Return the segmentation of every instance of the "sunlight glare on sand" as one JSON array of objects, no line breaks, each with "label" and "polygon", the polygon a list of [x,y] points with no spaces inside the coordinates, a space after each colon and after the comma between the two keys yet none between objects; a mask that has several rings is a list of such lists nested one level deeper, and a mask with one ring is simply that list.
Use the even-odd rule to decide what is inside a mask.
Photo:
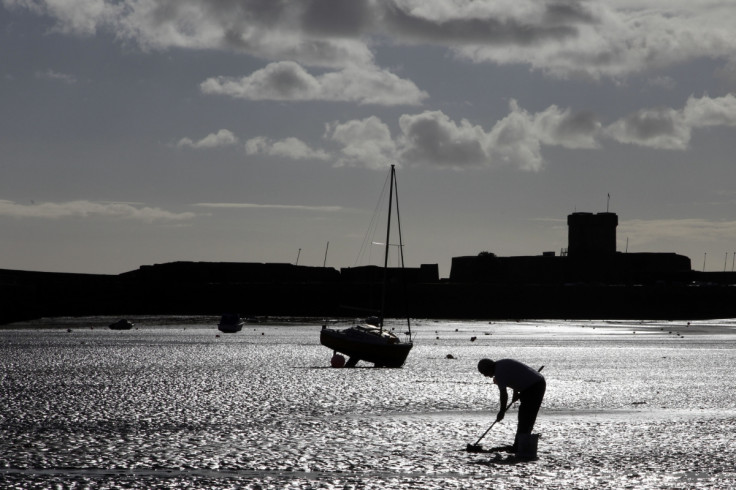
[{"label": "sunlight glare on sand", "polygon": [[[238,334],[219,334],[215,319],[200,317],[152,317],[135,319],[137,330],[109,331],[109,317],[31,321],[0,328],[0,389],[0,486],[23,488],[78,485],[99,487],[406,488],[472,488],[498,486],[510,488],[723,488],[736,486],[736,452],[729,438],[736,428],[735,321],[691,322],[546,321],[486,322],[415,321],[416,343],[403,369],[375,369],[362,362],[354,369],[329,368],[330,351],[318,344],[320,321],[275,321],[247,326]],[[534,432],[541,434],[537,460],[521,462],[502,454],[470,454],[463,450],[490,426],[498,408],[498,390],[475,370],[478,359],[516,358],[536,368],[542,366],[549,387]],[[515,409],[481,443],[487,448],[513,442]]]}]

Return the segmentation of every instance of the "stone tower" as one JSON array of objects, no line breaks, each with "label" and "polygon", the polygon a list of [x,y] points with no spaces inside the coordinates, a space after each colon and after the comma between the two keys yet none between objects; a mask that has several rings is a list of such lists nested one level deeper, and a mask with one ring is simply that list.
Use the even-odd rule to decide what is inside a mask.
[{"label": "stone tower", "polygon": [[576,257],[610,255],[616,253],[616,228],[618,224],[617,214],[608,212],[595,214],[591,213],[576,212],[568,216],[568,256]]}]

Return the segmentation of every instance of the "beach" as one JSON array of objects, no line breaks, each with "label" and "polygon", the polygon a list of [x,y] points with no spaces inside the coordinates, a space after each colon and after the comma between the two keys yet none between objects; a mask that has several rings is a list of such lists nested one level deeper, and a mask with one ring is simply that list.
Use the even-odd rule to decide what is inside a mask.
[{"label": "beach", "polygon": [[[736,320],[686,321],[511,321],[505,322],[412,320],[416,343],[403,369],[375,369],[363,362],[353,369],[329,368],[332,352],[319,344],[320,319],[276,319],[247,325],[237,334],[218,333],[216,317],[136,317],[134,330],[114,331],[107,328],[117,317],[50,318],[0,327],[0,439],[0,485],[4,488],[683,488],[736,488],[736,450],[731,439],[736,427]],[[543,371],[548,388],[534,431],[540,435],[537,458],[526,462],[502,453],[469,453],[464,450],[492,424],[498,409],[498,389],[476,371],[476,363],[482,358],[514,358]],[[514,407],[481,441],[486,448],[513,443],[516,415]],[[402,331],[406,325],[393,319],[388,325]]]}]

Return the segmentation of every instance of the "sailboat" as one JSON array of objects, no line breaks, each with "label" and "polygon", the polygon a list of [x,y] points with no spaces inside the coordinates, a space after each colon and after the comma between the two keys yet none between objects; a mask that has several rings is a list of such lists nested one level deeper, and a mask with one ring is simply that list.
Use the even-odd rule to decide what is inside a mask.
[{"label": "sailboat", "polygon": [[398,190],[396,182],[395,167],[391,164],[390,175],[388,214],[384,257],[381,306],[378,316],[371,317],[368,321],[344,329],[322,327],[320,335],[320,343],[338,353],[346,355],[348,360],[344,367],[353,367],[360,361],[373,363],[375,367],[402,367],[413,346],[410,320],[407,315],[407,337],[402,340],[395,334],[384,327],[384,315],[386,307],[386,303],[388,276],[388,263],[390,243],[392,209],[394,205],[394,194],[396,194],[395,202],[399,241],[400,265],[403,273],[404,266],[403,251],[398,203]]}]

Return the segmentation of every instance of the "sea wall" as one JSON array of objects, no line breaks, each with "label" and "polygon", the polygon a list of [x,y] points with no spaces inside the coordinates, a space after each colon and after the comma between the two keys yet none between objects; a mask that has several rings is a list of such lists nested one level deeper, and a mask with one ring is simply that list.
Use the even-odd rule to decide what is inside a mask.
[{"label": "sea wall", "polygon": [[736,290],[733,273],[691,273],[692,281],[660,282],[641,284],[562,283],[536,284],[438,281],[405,283],[393,277],[384,298],[379,281],[343,281],[337,271],[310,271],[325,279],[320,281],[269,280],[264,282],[251,277],[247,280],[215,281],[211,277],[174,275],[170,277],[132,274],[108,275],[65,274],[0,270],[0,323],[43,317],[102,315],[130,316],[143,314],[160,315],[219,315],[225,312],[236,312],[246,316],[360,317],[375,313],[385,300],[387,316],[399,317],[407,313],[413,317],[433,318],[484,319],[558,318],[563,319],[606,318],[629,319],[688,319],[736,317]]}]

